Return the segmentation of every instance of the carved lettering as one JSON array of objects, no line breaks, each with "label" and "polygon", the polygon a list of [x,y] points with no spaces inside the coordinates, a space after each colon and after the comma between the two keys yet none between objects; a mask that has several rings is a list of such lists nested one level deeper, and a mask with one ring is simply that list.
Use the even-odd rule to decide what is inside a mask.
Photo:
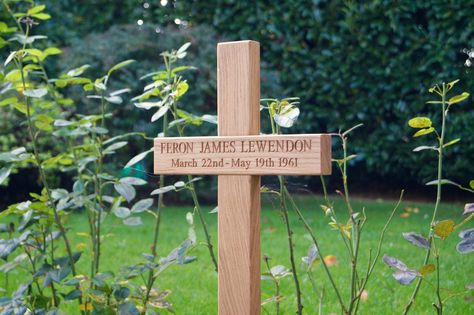
[{"label": "carved lettering", "polygon": [[[311,139],[298,139],[294,140],[290,139],[286,140],[241,140],[237,146],[236,141],[203,141],[197,144],[199,148],[198,153],[208,153],[213,154],[242,152],[243,153],[269,153],[302,152],[307,152],[312,150],[312,144]],[[159,151],[163,154],[180,154],[195,153],[194,148],[194,142],[181,141],[183,142],[161,142],[159,145]]]},{"label": "carved lettering", "polygon": [[175,153],[193,153],[193,147],[194,143],[192,142],[162,142],[159,147],[160,149],[160,153],[174,154]]},{"label": "carved lettering", "polygon": [[196,167],[198,166],[197,162],[193,157],[191,160],[185,161],[181,160],[178,158],[176,159],[172,159],[171,162],[171,166],[174,167]]},{"label": "carved lettering", "polygon": [[[325,174],[330,172],[330,160],[322,157],[323,149],[330,152],[330,139],[322,135],[262,135],[256,136],[193,137],[185,138],[156,138],[155,143],[155,172],[171,174],[303,174]],[[321,166],[324,161],[324,170]]]}]

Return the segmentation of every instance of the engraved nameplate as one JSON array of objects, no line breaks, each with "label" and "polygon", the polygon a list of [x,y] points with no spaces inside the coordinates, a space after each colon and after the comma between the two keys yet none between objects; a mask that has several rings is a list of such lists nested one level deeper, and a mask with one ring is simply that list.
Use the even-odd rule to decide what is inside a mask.
[{"label": "engraved nameplate", "polygon": [[154,144],[154,174],[160,174],[234,175],[240,174],[245,175],[331,175],[331,136],[322,134],[305,134],[303,135],[275,135],[241,136],[156,138]]}]

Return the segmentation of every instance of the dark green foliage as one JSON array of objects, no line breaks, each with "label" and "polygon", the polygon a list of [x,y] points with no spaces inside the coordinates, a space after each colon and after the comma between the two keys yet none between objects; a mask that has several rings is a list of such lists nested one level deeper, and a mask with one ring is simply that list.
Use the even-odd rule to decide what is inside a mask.
[{"label": "dark green foliage", "polygon": [[[370,174],[358,180],[370,182],[370,175],[376,174],[390,178],[390,182],[404,184],[413,179],[423,182],[432,178],[436,169],[430,154],[412,155],[410,151],[414,144],[408,138],[407,117],[421,113],[434,114],[437,108],[424,104],[427,100],[424,87],[440,81],[449,81],[459,77],[465,90],[473,90],[472,77],[462,64],[467,56],[461,53],[461,49],[472,46],[474,35],[474,4],[463,1],[371,1],[360,4],[343,1],[302,1],[278,2],[208,1],[179,2],[186,14],[183,18],[193,23],[212,25],[217,33],[231,40],[250,38],[262,43],[262,59],[279,72],[284,89],[274,96],[297,96],[301,98],[302,118],[296,127],[300,132],[333,131],[362,122],[365,126],[353,144],[361,156],[355,163]],[[465,181],[465,172],[470,169],[470,158],[474,153],[474,144],[467,142],[448,153],[446,170],[454,180]],[[457,116],[453,117],[450,132],[455,138],[468,139],[474,117],[471,100],[461,107]],[[420,170],[421,163],[428,166]],[[264,89],[262,95],[268,95]]]},{"label": "dark green foliage", "polygon": [[[74,34],[57,32],[62,41],[71,44],[64,60],[65,64],[84,56],[84,60],[102,63],[104,68],[118,60],[133,58],[156,64],[156,51],[178,46],[185,39],[193,42],[189,60],[199,69],[191,75],[195,87],[183,103],[186,107],[202,113],[215,111],[215,45],[218,40],[254,39],[261,42],[263,70],[262,97],[273,96],[279,97],[298,96],[301,100],[301,117],[294,132],[320,132],[344,129],[361,122],[365,125],[361,135],[353,143],[355,151],[360,152],[359,157],[351,162],[355,173],[366,174],[353,179],[362,184],[388,177],[392,187],[431,180],[436,168],[428,151],[417,155],[409,154],[413,145],[406,122],[409,116],[435,114],[435,108],[424,104],[427,99],[423,89],[437,82],[460,78],[462,87],[468,91],[473,89],[472,76],[463,65],[467,56],[460,51],[474,45],[474,4],[463,1],[372,1],[361,3],[342,1],[318,1],[298,0],[283,2],[254,1],[169,1],[165,7],[151,0],[147,9],[135,1],[103,4],[88,3],[77,5],[68,1],[59,1],[58,11],[67,6],[66,26],[80,18],[79,28],[74,24]],[[474,144],[467,143],[448,152],[446,170],[454,180],[464,182],[466,170],[470,168],[469,159],[474,153]],[[468,139],[474,117],[471,99],[460,108],[457,116],[453,117],[450,132],[455,138]],[[184,21],[177,32],[163,29],[164,25],[173,24],[176,17]],[[85,14],[99,6],[105,14],[98,19]],[[135,116],[120,121],[128,127],[137,120]],[[155,27],[160,27],[167,36],[156,35]],[[137,27],[136,19],[144,19],[143,27]],[[108,29],[104,34],[84,36],[92,32],[102,32]],[[113,25],[122,23],[134,24],[126,27]],[[417,166],[421,163],[427,166],[421,170]],[[91,46],[88,42],[105,47]],[[128,80],[134,81],[131,73]]]}]

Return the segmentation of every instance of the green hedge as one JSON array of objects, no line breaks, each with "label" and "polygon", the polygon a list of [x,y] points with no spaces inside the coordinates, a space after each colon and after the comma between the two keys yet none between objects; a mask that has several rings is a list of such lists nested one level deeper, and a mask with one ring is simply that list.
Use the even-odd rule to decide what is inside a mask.
[{"label": "green hedge", "polygon": [[[300,96],[302,101],[302,118],[293,132],[324,132],[347,128],[362,122],[366,126],[356,132],[352,141],[352,150],[359,153],[359,158],[353,161],[356,176],[352,180],[360,184],[372,183],[375,179],[390,182],[392,186],[405,186],[433,179],[435,170],[434,157],[424,153],[413,154],[410,150],[419,145],[420,140],[411,138],[411,131],[407,126],[407,120],[416,114],[433,115],[436,109],[425,103],[430,97],[427,90],[432,84],[460,78],[459,88],[474,93],[474,86],[471,74],[463,65],[466,57],[460,50],[474,46],[474,3],[459,0],[447,1],[438,0],[374,1],[359,3],[348,1],[312,1],[304,0],[284,1],[171,1],[164,7],[157,2],[149,1],[150,7],[145,9],[134,0],[102,4],[101,11],[109,13],[93,18],[94,3],[86,1],[79,6],[69,1],[54,1],[57,14],[67,11],[61,24],[70,33],[55,33],[61,41],[71,46],[72,53],[84,51],[84,35],[96,31],[102,32],[114,24],[133,23],[140,18],[145,21],[144,27],[166,26],[178,18],[187,22],[189,35],[196,45],[192,48],[197,57],[189,60],[201,70],[189,79],[195,94],[187,99],[194,112],[210,111],[215,105],[214,49],[216,40],[254,39],[261,42],[262,58],[264,70],[262,97]],[[473,127],[474,109],[472,98],[459,106],[449,118],[453,127],[449,134],[453,137],[462,137],[462,145],[452,150],[447,159],[446,171],[451,179],[463,182],[474,177],[470,164],[474,155]],[[156,40],[160,47],[172,42],[164,40],[169,32],[165,29],[161,37],[142,40]],[[124,32],[124,39],[133,37],[134,32]],[[103,46],[120,39],[109,38]]]},{"label": "green hedge", "polygon": [[[460,78],[462,88],[474,93],[472,76],[463,65],[466,57],[460,50],[474,46],[474,3],[460,0],[448,1],[407,0],[403,1],[369,1],[359,4],[354,1],[317,1],[296,0],[292,1],[204,1],[178,2],[186,20],[194,24],[212,25],[216,32],[230,40],[253,39],[261,42],[262,57],[272,69],[278,69],[283,89],[271,97],[301,96],[303,117],[297,127],[302,132],[333,131],[363,122],[365,126],[354,134],[353,150],[361,154],[355,162],[359,174],[366,174],[352,180],[369,183],[376,176],[394,184],[404,185],[433,179],[435,172],[434,158],[428,154],[414,154],[410,151],[420,143],[420,139],[412,139],[406,120],[416,114],[433,115],[435,108],[424,103],[431,98],[427,90],[432,84]],[[451,137],[461,137],[463,144],[448,155],[446,171],[452,179],[464,182],[474,176],[471,163],[474,155],[474,106],[471,98],[456,109],[451,117],[452,123]],[[264,96],[271,96],[266,91],[262,91]]]}]

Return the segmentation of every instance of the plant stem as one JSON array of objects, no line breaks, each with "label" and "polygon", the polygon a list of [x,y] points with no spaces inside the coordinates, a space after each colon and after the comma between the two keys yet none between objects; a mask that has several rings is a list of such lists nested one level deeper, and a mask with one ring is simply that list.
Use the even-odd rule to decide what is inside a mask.
[{"label": "plant stem", "polygon": [[356,217],[351,204],[350,199],[348,184],[347,157],[347,139],[345,135],[341,134],[340,137],[342,141],[343,151],[343,165],[341,169],[345,201],[350,217],[352,224],[352,236],[351,240],[352,250],[350,251],[351,257],[351,280],[350,301],[348,309],[348,313],[351,314],[354,307],[356,299],[355,298],[358,289],[357,286],[357,269],[358,257],[360,241],[360,228],[361,230],[360,221]]},{"label": "plant stem", "polygon": [[323,306],[324,292],[325,294],[324,290],[324,286],[321,290],[321,291],[320,295],[319,300],[318,315],[322,315],[323,314],[322,310]]},{"label": "plant stem", "polygon": [[293,233],[290,226],[288,212],[285,199],[285,191],[286,187],[284,181],[284,176],[278,176],[280,185],[280,210],[286,229],[287,234],[289,251],[290,255],[290,260],[295,287],[295,291],[297,300],[297,314],[301,315],[302,313],[303,307],[301,299],[301,290],[297,273],[294,255]]},{"label": "plant stem", "polygon": [[[64,243],[71,268],[71,272],[73,276],[77,276],[71,246],[68,238],[66,234],[66,230],[62,222],[56,207],[52,198],[51,193],[41,161],[38,148],[37,140],[34,132],[31,111],[31,104],[28,96],[24,95],[25,100],[28,131],[33,148],[33,154],[40,177],[40,179],[46,192],[49,205],[53,211],[54,216],[54,220],[60,231]],[[23,57],[20,57],[16,63],[20,73],[23,91],[26,91],[26,80],[24,74]],[[25,37],[28,37],[29,33],[29,27],[27,24],[25,33]],[[3,2],[9,12],[11,13],[9,6],[4,2]],[[82,297],[79,297],[78,302],[82,305]],[[25,42],[22,49],[25,50],[26,40]]]},{"label": "plant stem", "polygon": [[354,298],[358,299],[362,293],[374,269],[379,258],[381,252],[382,246],[384,240],[385,234],[392,220],[402,201],[403,200],[404,190],[402,190],[400,194],[400,196],[397,203],[393,209],[389,217],[382,230],[380,235],[376,253],[374,258],[370,265],[369,269],[368,269],[365,277],[360,286],[359,291],[356,297]]},{"label": "plant stem", "polygon": [[[31,114],[31,107],[28,96],[25,96],[25,101],[27,109],[26,111],[28,128],[29,135],[32,142],[34,159],[38,169],[42,183],[45,189],[48,198],[48,202],[52,209],[54,214],[54,218],[57,225],[60,231],[65,244],[66,250],[70,259],[71,267],[74,276],[76,275],[70,243],[66,235],[66,231],[64,226],[62,223],[56,208],[53,201],[52,203],[51,193],[45,174],[44,170],[41,164],[41,160],[39,156],[39,152],[36,138],[34,134],[32,121]],[[20,69],[21,77],[23,85],[23,89],[26,90],[26,84],[25,79],[23,73],[23,66],[21,63]]]},{"label": "plant stem", "polygon": [[[90,238],[92,250],[91,249],[90,274],[90,278],[93,278],[95,275],[95,267],[94,260],[95,262],[94,256],[96,252],[95,247],[95,226],[93,222],[90,211],[87,211],[87,216],[89,228]],[[66,142],[71,151],[73,155],[75,168],[76,168],[77,176],[78,180],[82,180],[82,173],[80,169],[80,167],[77,163],[78,159],[79,161],[79,157],[77,154],[72,141],[69,139],[70,140]],[[97,184],[95,180],[94,181],[94,193],[96,190]],[[91,282],[91,286],[92,288],[92,284]]]},{"label": "plant stem", "polygon": [[[279,197],[280,199],[280,211],[286,228],[290,258],[290,262],[294,281],[295,285],[295,292],[297,300],[297,314],[301,315],[302,313],[303,307],[301,299],[301,290],[297,273],[294,255],[294,249],[292,233],[290,225],[287,206],[285,198],[285,192],[287,191],[284,180],[284,176],[278,176],[280,187]],[[272,132],[274,134],[280,134],[280,129],[278,125],[274,123],[274,116],[276,113],[276,111],[279,107],[279,101],[276,101],[276,103],[273,103],[268,106],[268,109]]]},{"label": "plant stem", "polygon": [[280,313],[280,301],[279,303],[280,289],[279,282],[273,274],[271,270],[271,268],[269,264],[269,259],[268,257],[264,257],[265,264],[269,273],[272,278],[275,285],[275,289],[276,305],[276,315],[279,315]]},{"label": "plant stem", "polygon": [[[216,257],[214,253],[213,245],[211,240],[211,236],[208,229],[207,224],[204,218],[198,197],[196,191],[195,186],[192,175],[188,175],[187,177],[189,184],[189,189],[191,193],[196,212],[197,212],[204,234],[205,234],[206,242],[211,260],[214,266],[215,271],[218,272],[218,262]],[[164,60],[168,75],[169,84],[171,80],[171,66],[169,62],[165,56]],[[178,119],[177,111],[178,109],[176,100],[172,104],[172,114],[174,119]],[[180,137],[184,136],[184,130],[178,126],[177,130]]]},{"label": "plant stem", "polygon": [[[436,261],[437,278],[436,287],[436,294],[437,296],[438,302],[437,306],[435,303],[435,307],[437,311],[438,315],[442,315],[443,311],[443,303],[440,292],[440,266],[439,257],[440,259],[439,251],[436,251],[435,255]],[[435,241],[433,238],[433,244],[435,247]]]},{"label": "plant stem", "polygon": [[[321,253],[321,251],[317,239],[310,226],[302,214],[299,208],[289,192],[285,185],[281,185],[282,190],[281,190],[280,194],[284,194],[292,204],[293,209],[296,213],[299,219],[303,224],[305,228],[310,235],[315,246],[320,256],[321,257],[325,257]],[[347,313],[347,310],[345,306],[338,288],[326,263],[323,258],[322,258],[321,262],[328,277],[335,292],[343,313]],[[270,104],[268,108],[269,116],[271,122],[272,134],[280,134],[280,129],[278,125],[273,123],[275,111],[279,106],[278,101],[275,105]]]},{"label": "plant stem", "polygon": [[[437,215],[438,209],[441,201],[442,187],[441,178],[442,180],[443,160],[443,149],[445,134],[447,106],[446,105],[446,84],[443,83],[442,98],[442,126],[441,135],[438,140],[439,140],[438,159],[437,188],[437,192],[436,201],[430,225],[429,235],[428,239],[429,243],[429,247],[426,251],[425,257],[423,263],[424,266],[428,263],[430,256],[433,238],[434,238],[434,226]],[[415,301],[417,295],[421,286],[423,279],[421,276],[417,281],[415,288],[408,303],[404,308],[403,315],[409,314],[408,313]],[[441,303],[440,307],[442,307],[442,303]]]},{"label": "plant stem", "polygon": [[[96,202],[98,202],[98,207],[93,211],[98,212],[94,216],[95,219],[94,226],[96,230],[95,237],[95,246],[96,252],[94,256],[95,260],[95,273],[99,273],[100,266],[101,244],[101,225],[103,208],[102,197],[102,180],[100,176],[99,176],[102,172],[104,156],[102,151],[103,147],[102,135],[98,135],[98,148],[99,157],[98,162],[96,166],[95,179],[95,183],[97,184],[96,191]],[[105,129],[105,112],[106,108],[104,94],[102,90],[101,97],[101,127]]]},{"label": "plant stem", "polygon": [[206,239],[206,241],[210,256],[216,272],[218,272],[218,264],[217,259],[215,256],[212,243],[210,234],[208,230],[207,224],[202,213],[201,208],[195,188],[194,182],[192,182],[193,177],[192,175],[188,175],[188,180],[192,197],[195,207],[195,209],[198,214]]},{"label": "plant stem", "polygon": [[[66,234],[66,230],[62,222],[56,207],[52,199],[51,195],[51,191],[48,184],[44,170],[41,163],[41,159],[39,155],[37,140],[34,133],[33,129],[33,125],[31,113],[31,106],[30,102],[29,97],[25,95],[26,113],[27,119],[28,131],[33,148],[33,154],[37,167],[40,177],[40,179],[46,192],[49,205],[53,211],[54,216],[54,220],[59,229],[62,238],[65,246],[71,269],[71,272],[74,277],[77,275],[71,247],[69,240]],[[23,62],[20,58],[19,67],[23,90],[24,92],[26,89],[26,81],[23,72]],[[82,297],[79,297],[78,302],[82,305]],[[28,28],[27,26],[26,36],[28,36]]]},{"label": "plant stem", "polygon": [[[294,200],[291,195],[285,187],[284,191],[292,205],[293,208],[300,220],[309,234],[320,256],[320,257],[324,257],[322,253],[317,239],[309,224],[302,214],[299,208]],[[339,303],[342,309],[343,313],[347,313],[347,309],[344,304],[342,297],[329,269],[324,259],[321,259],[321,262],[331,284],[336,294]]]},{"label": "plant stem", "polygon": [[[326,207],[328,207],[331,211],[331,215],[338,227],[339,226],[340,226],[337,216],[332,203],[330,201],[328,195],[326,184],[324,180],[323,176],[320,176],[320,180],[322,185],[324,198],[325,199]],[[343,229],[339,228],[337,229],[340,235],[342,240],[351,256],[352,256],[352,248],[346,236],[342,230]]]},{"label": "plant stem", "polygon": [[[153,234],[153,241],[151,249],[151,253],[154,261],[157,256],[157,246],[159,234],[159,230],[161,221],[161,208],[163,204],[163,193],[158,196],[157,212],[156,210],[155,224]],[[147,305],[149,300],[151,291],[153,287],[155,279],[153,270],[150,270],[148,276],[146,288],[146,292],[145,297],[143,303],[145,310],[147,309]],[[168,117],[167,112],[163,117],[163,126],[162,124],[163,132],[163,136],[165,137],[167,133],[169,123],[168,122]],[[159,188],[163,188],[165,185],[165,176],[161,174],[160,177]]]},{"label": "plant stem", "polygon": [[[32,267],[32,276],[37,287],[38,291],[40,295],[43,295],[43,291],[41,287],[38,282],[38,279],[33,277],[34,273],[35,275],[37,271],[36,268],[35,263],[31,255],[31,254],[27,248],[28,247],[25,247],[23,248],[25,252]],[[9,273],[5,274],[8,275],[8,274]]]}]

